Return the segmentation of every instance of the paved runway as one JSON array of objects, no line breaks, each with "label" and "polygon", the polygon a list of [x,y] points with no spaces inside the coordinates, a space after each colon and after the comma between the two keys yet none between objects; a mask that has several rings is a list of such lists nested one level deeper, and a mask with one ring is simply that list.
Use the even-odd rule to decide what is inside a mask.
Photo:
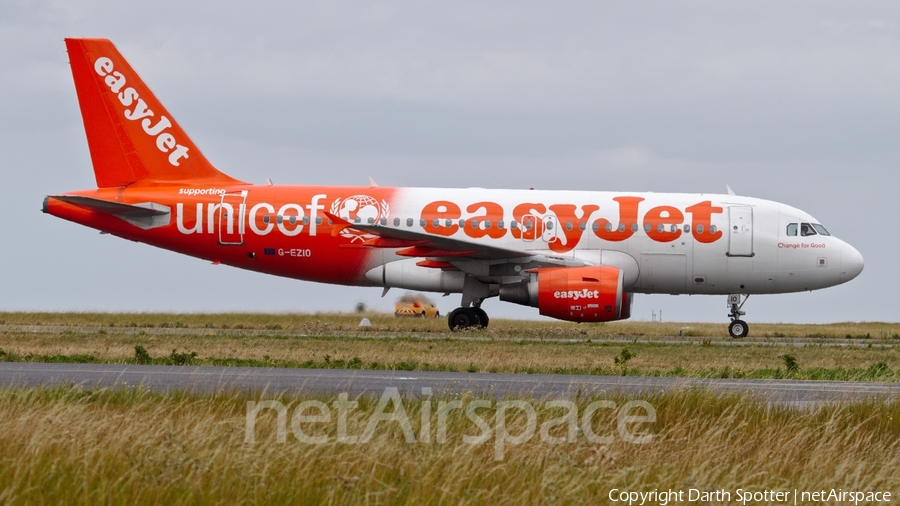
[{"label": "paved runway", "polygon": [[900,396],[900,384],[884,383],[783,380],[704,379],[659,377],[515,374],[382,371],[369,370],[265,368],[194,366],[150,366],[107,364],[65,364],[6,362],[0,364],[0,385],[10,386],[67,385],[81,385],[87,387],[142,386],[159,392],[174,389],[206,392],[244,390],[253,392],[335,394],[346,392],[352,397],[363,395],[379,396],[387,387],[397,387],[403,395],[420,396],[423,388],[431,388],[434,395],[458,395],[469,391],[475,396],[509,397],[562,398],[587,394],[600,395],[619,393],[628,396],[685,388],[699,387],[722,393],[749,393],[773,403],[801,406],[832,402]]}]

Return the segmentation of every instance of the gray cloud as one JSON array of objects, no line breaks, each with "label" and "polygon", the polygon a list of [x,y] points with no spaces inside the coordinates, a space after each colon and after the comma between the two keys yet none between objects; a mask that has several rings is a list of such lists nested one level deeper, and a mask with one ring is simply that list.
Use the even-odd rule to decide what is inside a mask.
[{"label": "gray cloud", "polygon": [[[0,126],[5,240],[0,245],[0,309],[206,310],[347,310],[359,299],[387,310],[392,300],[378,300],[379,290],[322,286],[247,273],[104,236],[36,212],[44,194],[93,186],[93,179],[62,39],[68,36],[110,37],[213,162],[237,177],[261,183],[267,176],[279,183],[365,184],[370,174],[383,185],[721,192],[728,183],[740,193],[785,202],[808,211],[865,254],[867,270],[850,284],[810,294],[760,297],[750,303],[750,321],[897,320],[897,304],[890,298],[900,267],[900,239],[889,231],[900,210],[895,196],[900,160],[900,8],[895,2],[613,3],[332,3],[114,2],[9,2],[0,9]],[[651,308],[664,310],[669,319],[724,321],[724,301],[716,297],[637,297],[636,317],[649,318]],[[491,301],[493,315],[535,315],[530,311]],[[459,301],[439,300],[445,313]]]}]

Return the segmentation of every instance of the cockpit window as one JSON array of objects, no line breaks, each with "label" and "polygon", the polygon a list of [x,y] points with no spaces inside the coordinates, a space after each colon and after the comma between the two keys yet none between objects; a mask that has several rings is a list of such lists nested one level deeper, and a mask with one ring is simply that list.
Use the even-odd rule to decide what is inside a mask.
[{"label": "cockpit window", "polygon": [[828,236],[830,236],[830,234],[825,228],[825,227],[820,224],[812,224],[812,225],[817,232],[821,235]]},{"label": "cockpit window", "polygon": [[786,231],[786,235],[789,236],[797,236],[798,228],[798,224],[796,223],[789,223],[787,226]]},{"label": "cockpit window", "polygon": [[811,224],[807,223],[801,223],[800,228],[800,235],[805,237],[806,236],[810,236],[817,235],[817,233]]}]

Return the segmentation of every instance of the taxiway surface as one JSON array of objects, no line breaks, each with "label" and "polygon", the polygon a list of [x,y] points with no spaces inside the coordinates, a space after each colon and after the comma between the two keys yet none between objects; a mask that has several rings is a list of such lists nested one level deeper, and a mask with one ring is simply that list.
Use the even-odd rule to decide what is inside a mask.
[{"label": "taxiway surface", "polygon": [[505,397],[566,398],[581,395],[607,395],[616,393],[628,396],[690,388],[701,388],[721,393],[740,393],[753,395],[772,403],[802,406],[822,403],[893,397],[900,397],[900,385],[891,383],[784,380],[699,379],[695,378],[480,373],[322,369],[257,368],[243,367],[123,365],[119,364],[63,364],[20,362],[0,363],[0,386],[46,386],[79,385],[87,388],[102,387],[142,386],[155,391],[182,390],[207,392],[240,390],[272,394],[281,393],[334,394],[346,392],[353,397],[361,395],[379,396],[387,387],[396,387],[404,395],[417,397],[429,388],[433,394],[454,396],[470,392],[474,396]]}]

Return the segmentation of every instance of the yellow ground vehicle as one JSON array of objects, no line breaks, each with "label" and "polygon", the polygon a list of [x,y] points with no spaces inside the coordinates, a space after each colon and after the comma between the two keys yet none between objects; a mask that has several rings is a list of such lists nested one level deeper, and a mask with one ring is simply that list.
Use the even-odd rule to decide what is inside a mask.
[{"label": "yellow ground vehicle", "polygon": [[432,301],[423,295],[417,295],[407,294],[398,299],[395,305],[395,317],[408,317],[437,318],[440,316],[439,311]]}]

